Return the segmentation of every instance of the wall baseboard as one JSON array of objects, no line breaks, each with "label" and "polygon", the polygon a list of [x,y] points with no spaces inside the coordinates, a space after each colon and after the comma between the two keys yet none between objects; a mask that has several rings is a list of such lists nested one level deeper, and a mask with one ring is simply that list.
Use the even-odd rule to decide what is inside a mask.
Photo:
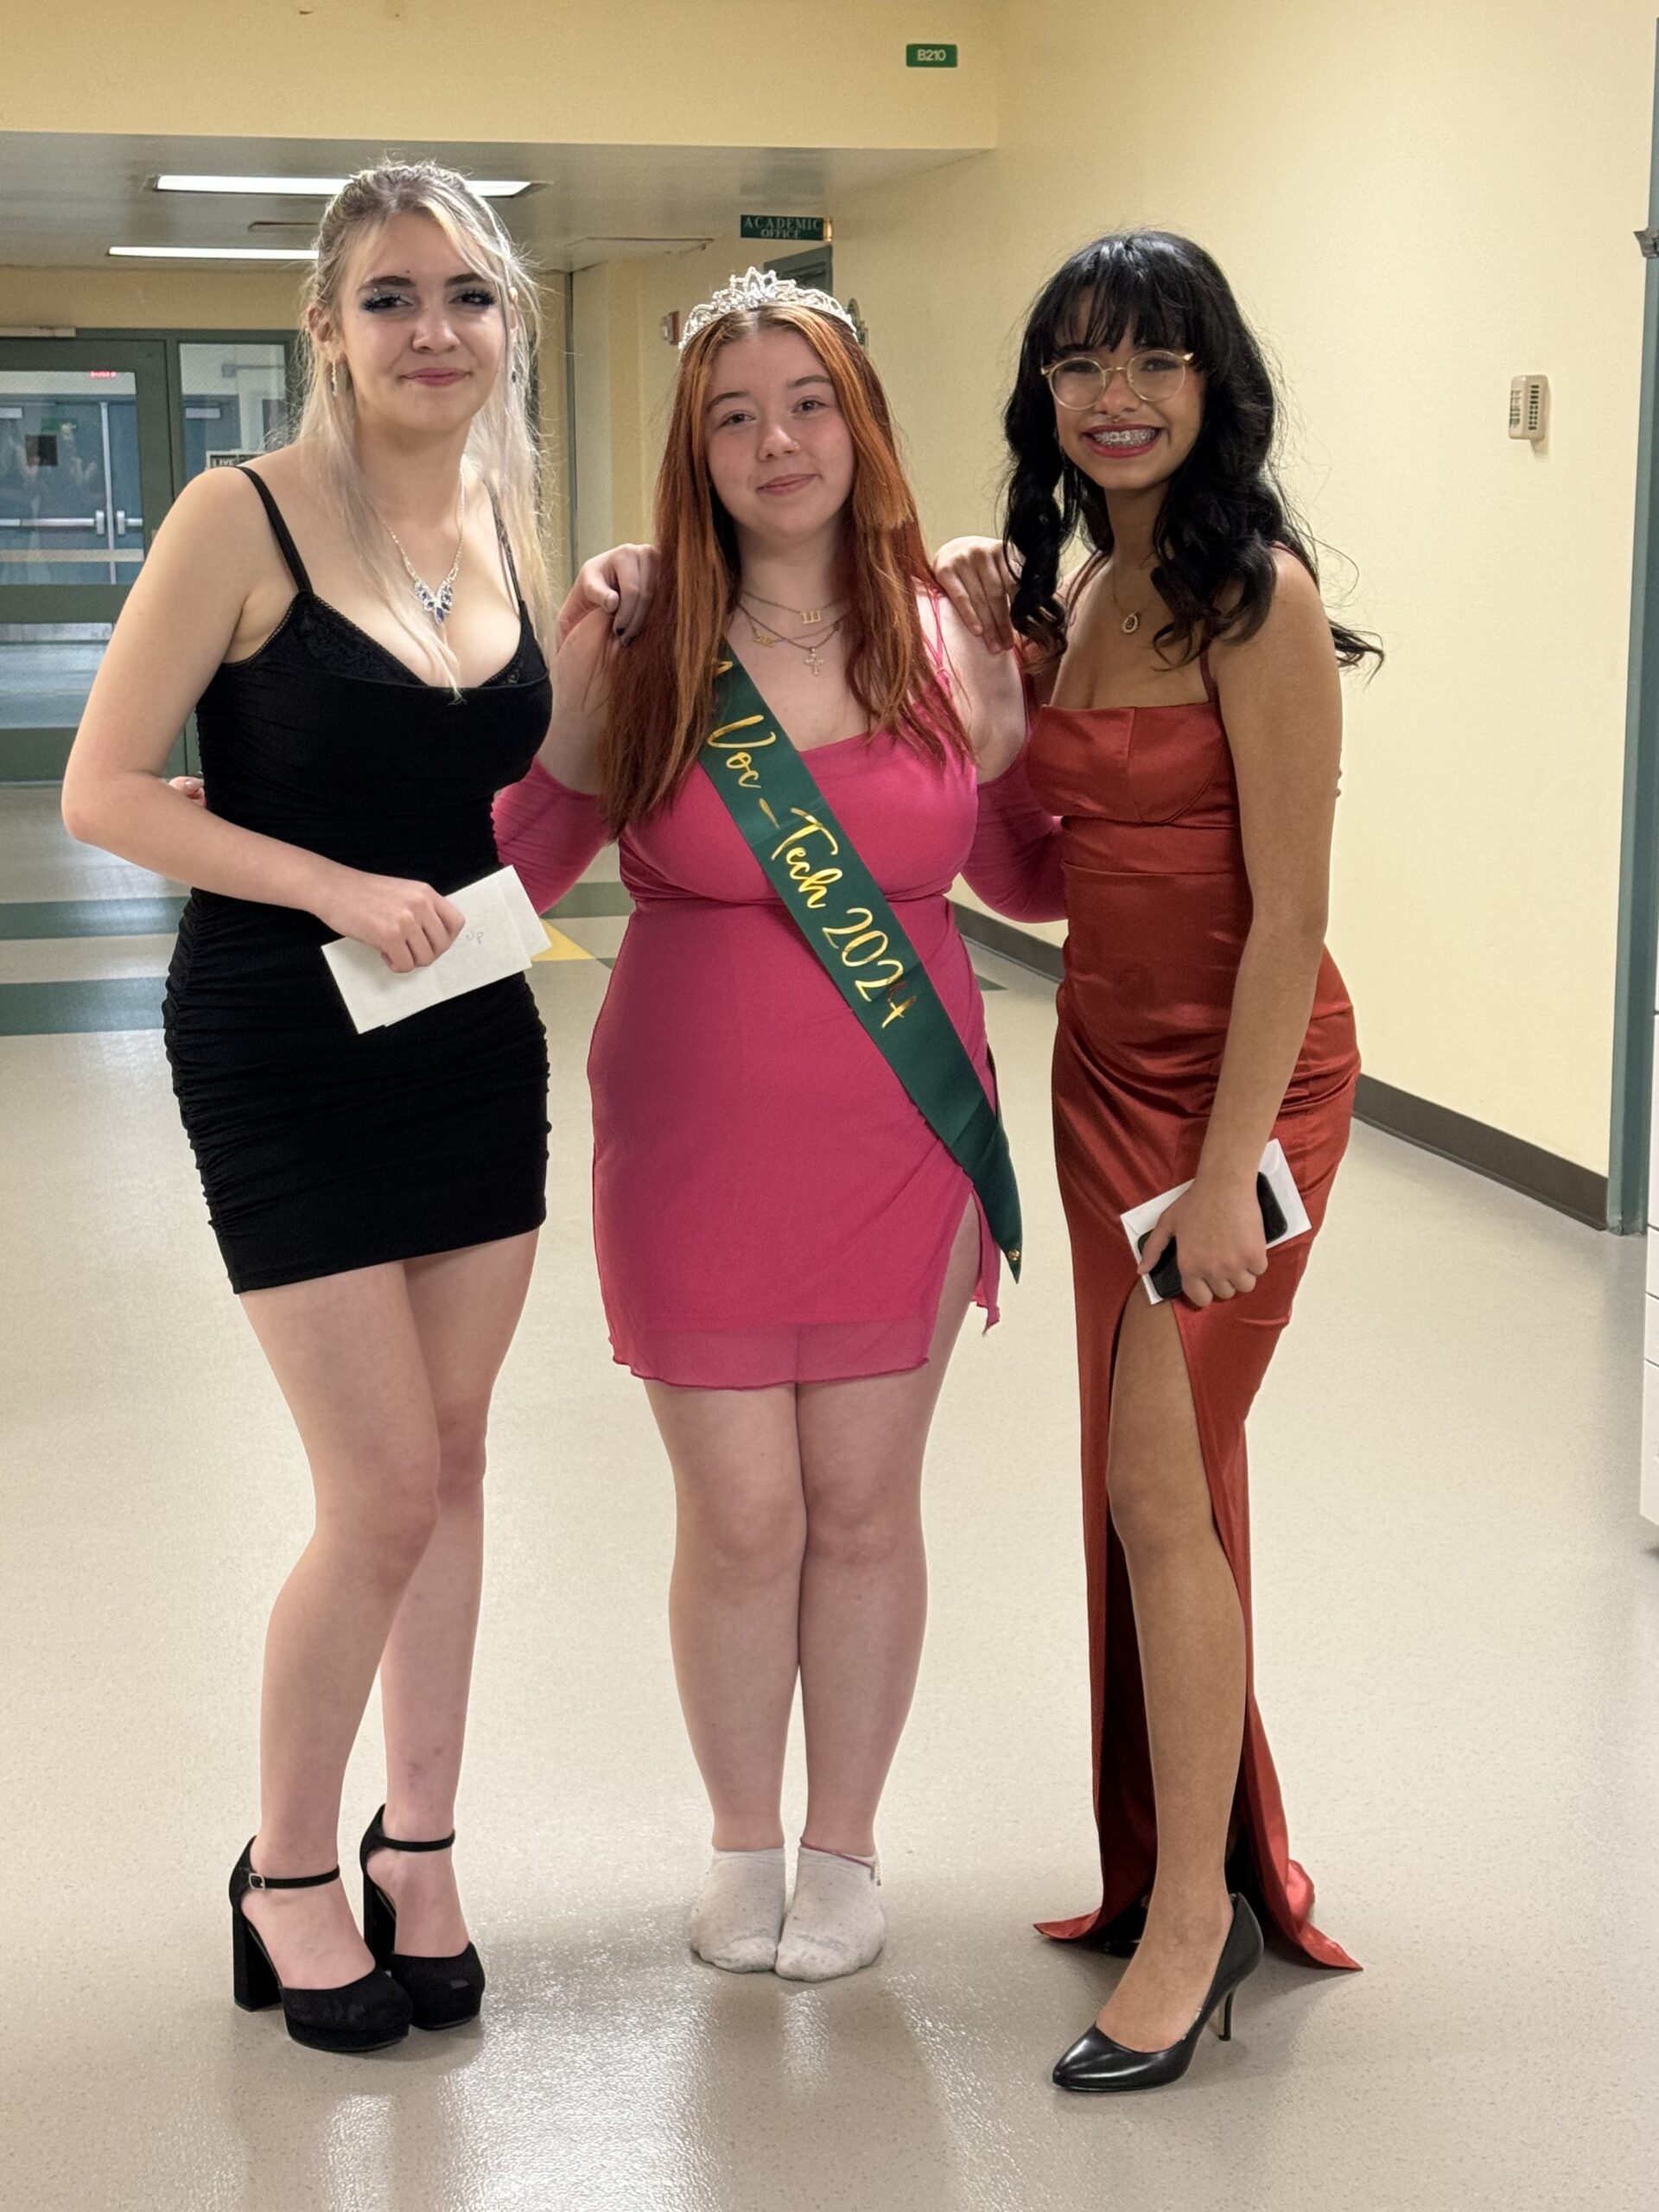
[{"label": "wall baseboard", "polygon": [[1058,982],[1062,977],[1064,966],[1063,948],[1005,920],[952,900],[952,912],[963,938]]},{"label": "wall baseboard", "polygon": [[1363,1074],[1359,1077],[1355,1109],[1357,1119],[1473,1171],[1596,1229],[1608,1228],[1608,1177],[1475,1120]]},{"label": "wall baseboard", "polygon": [[[1466,1116],[1362,1073],[1358,1080],[1355,1111],[1358,1120],[1497,1182],[1596,1229],[1608,1227],[1608,1177]],[[955,916],[963,937],[1056,982],[1063,973],[1063,949],[1011,924],[953,901]]]}]

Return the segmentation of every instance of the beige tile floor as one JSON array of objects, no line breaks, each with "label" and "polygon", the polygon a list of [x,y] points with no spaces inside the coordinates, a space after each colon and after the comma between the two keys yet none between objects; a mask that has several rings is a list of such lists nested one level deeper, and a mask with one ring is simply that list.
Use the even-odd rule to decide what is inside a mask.
[{"label": "beige tile floor", "polygon": [[[1357,1131],[1324,1243],[1253,1426],[1260,1691],[1322,1922],[1367,1964],[1363,1976],[1324,1978],[1274,1956],[1241,1998],[1233,2045],[1208,2044],[1179,2088],[1112,2104],[1063,2097],[1046,2069],[1110,1986],[1111,1962],[1046,1946],[1028,1923],[1091,1902],[1084,1645],[1065,1237],[1045,1143],[1048,992],[1008,967],[987,1003],[1030,1215],[1027,1277],[991,1338],[964,1337],[936,1431],[928,1492],[934,1610],[924,1677],[881,1825],[891,1943],[872,1972],[819,1990],[719,1976],[687,1956],[682,1915],[703,1859],[704,1810],[675,1706],[664,1622],[669,1494],[639,1386],[607,1363],[590,1256],[583,1052],[607,970],[574,959],[534,971],[554,1047],[552,1205],[531,1301],[498,1399],[489,1580],[459,1863],[493,1989],[482,2028],[358,2062],[308,2054],[230,2005],[223,1880],[253,1821],[253,1719],[264,1611],[304,1532],[307,1486],[279,1400],[219,1274],[154,1031],[0,1038],[0,1208],[7,1243],[0,1357],[0,1634],[5,1657],[0,2199],[29,2212],[1565,2212],[1659,2203],[1659,1534],[1635,1516],[1642,1255],[1369,1131]],[[134,884],[88,857],[75,881],[0,807],[0,899],[126,895]],[[353,1821],[378,1802],[372,1725],[347,1791]]]}]

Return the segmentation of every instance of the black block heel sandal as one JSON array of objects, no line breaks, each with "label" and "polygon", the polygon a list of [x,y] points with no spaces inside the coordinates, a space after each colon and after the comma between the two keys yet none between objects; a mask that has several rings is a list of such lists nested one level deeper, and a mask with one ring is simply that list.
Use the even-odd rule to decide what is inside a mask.
[{"label": "black block heel sandal", "polygon": [[238,2007],[253,2012],[281,2005],[288,2033],[293,2040],[309,2048],[346,2056],[378,2050],[405,2039],[410,2022],[410,1997],[379,1967],[347,1985],[320,1989],[287,1987],[280,1981],[260,1935],[243,1913],[242,1900],[250,1891],[316,1888],[340,1878],[339,1866],[324,1874],[300,1877],[264,1876],[251,1868],[251,1839],[232,1872],[229,1891],[232,1923],[233,1996]]},{"label": "black block heel sandal", "polygon": [[412,2025],[429,2031],[462,2024],[479,2016],[486,1979],[476,1949],[470,1942],[459,1954],[446,1957],[409,1955],[397,1950],[397,1909],[391,1899],[367,1874],[368,1859],[378,1850],[429,1853],[452,1847],[455,1834],[431,1840],[401,1840],[385,1833],[383,1804],[362,1839],[359,1857],[363,1873],[365,1939],[376,1960],[407,1994],[412,2007]]}]

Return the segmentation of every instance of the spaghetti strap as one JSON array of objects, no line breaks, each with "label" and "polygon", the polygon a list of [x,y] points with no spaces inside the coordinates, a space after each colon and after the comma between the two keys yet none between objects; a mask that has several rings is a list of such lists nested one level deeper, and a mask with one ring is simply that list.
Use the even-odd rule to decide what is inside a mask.
[{"label": "spaghetti strap", "polygon": [[518,606],[523,610],[524,602],[510,541],[493,486],[486,485],[486,490],[492,508],[497,535],[504,558],[506,570]]},{"label": "spaghetti strap", "polygon": [[308,575],[289,530],[271,492],[260,475],[245,465],[238,465],[238,471],[252,482],[265,509],[274,535],[297,588],[307,595],[314,596]]},{"label": "spaghetti strap", "polygon": [[1205,685],[1206,698],[1212,705],[1218,704],[1218,691],[1211,669],[1207,649],[1201,652],[1198,658],[1198,668]]}]

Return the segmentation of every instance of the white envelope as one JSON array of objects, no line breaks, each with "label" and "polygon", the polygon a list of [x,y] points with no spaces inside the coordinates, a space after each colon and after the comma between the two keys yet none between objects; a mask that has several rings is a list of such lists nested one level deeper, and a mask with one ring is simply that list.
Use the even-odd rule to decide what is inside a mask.
[{"label": "white envelope", "polygon": [[321,948],[358,1033],[389,1026],[421,1011],[524,969],[548,944],[547,936],[515,870],[505,868],[449,894],[465,918],[465,928],[449,948],[429,964],[400,974],[390,969],[378,950],[358,941],[341,938]]},{"label": "white envelope", "polygon": [[[1281,1235],[1268,1241],[1269,1249],[1309,1230],[1312,1225],[1278,1140],[1269,1143],[1260,1161],[1260,1173],[1266,1176],[1287,1224]],[[1120,1215],[1131,1250],[1138,1261],[1141,1238],[1147,1236],[1169,1206],[1191,1187],[1191,1179]],[[1141,1280],[1149,1302],[1155,1305],[1165,1302],[1147,1275]]]}]

